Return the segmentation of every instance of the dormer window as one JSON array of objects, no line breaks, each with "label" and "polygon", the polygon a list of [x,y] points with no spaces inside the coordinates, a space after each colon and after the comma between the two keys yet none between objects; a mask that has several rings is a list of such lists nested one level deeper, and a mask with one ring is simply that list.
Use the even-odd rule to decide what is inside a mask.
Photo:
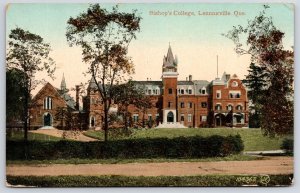
[{"label": "dormer window", "polygon": [[206,88],[204,86],[203,88],[199,90],[200,94],[206,94]]},{"label": "dormer window", "polygon": [[189,89],[188,92],[188,94],[192,94],[192,89]]},{"label": "dormer window", "polygon": [[44,109],[49,110],[53,109],[52,108],[52,98],[48,96],[45,98],[44,99]]}]

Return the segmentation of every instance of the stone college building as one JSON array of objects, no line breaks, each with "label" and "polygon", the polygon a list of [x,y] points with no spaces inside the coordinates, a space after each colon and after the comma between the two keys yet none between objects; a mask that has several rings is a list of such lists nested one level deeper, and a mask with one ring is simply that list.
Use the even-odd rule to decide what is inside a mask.
[{"label": "stone college building", "polygon": [[[203,80],[193,80],[191,75],[185,80],[178,80],[178,75],[177,68],[178,64],[177,57],[174,56],[170,45],[167,54],[163,59],[162,70],[162,81],[133,81],[137,86],[144,89],[145,94],[150,98],[152,104],[151,108],[142,111],[133,104],[129,106],[129,111],[131,116],[129,125],[142,125],[137,123],[146,122],[146,127],[171,128],[200,127],[212,127],[225,126],[244,127],[248,126],[248,102],[246,89],[242,82],[237,76],[224,73],[221,78],[217,78],[211,81]],[[55,109],[61,107],[68,108],[74,115],[78,116],[77,120],[79,123],[79,129],[101,129],[103,117],[102,105],[98,103],[100,97],[95,82],[90,81],[87,90],[87,95],[82,98],[82,108],[79,107],[79,88],[76,89],[76,100],[69,96],[64,77],[60,89],[53,87],[49,82],[44,86],[33,99],[33,106],[31,110],[31,126],[35,128],[46,126],[58,127],[61,123],[56,117]],[[114,105],[111,110],[112,113],[117,112],[118,106]]]}]

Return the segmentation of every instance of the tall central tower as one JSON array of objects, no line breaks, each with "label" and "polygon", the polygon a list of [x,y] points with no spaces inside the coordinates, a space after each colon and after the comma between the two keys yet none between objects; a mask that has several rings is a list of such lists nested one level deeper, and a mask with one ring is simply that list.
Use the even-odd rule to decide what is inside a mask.
[{"label": "tall central tower", "polygon": [[167,56],[164,56],[163,61],[162,71],[163,91],[163,123],[176,123],[177,121],[177,79],[178,75],[177,68],[178,60],[177,62],[177,57],[174,58],[170,44],[169,46]]}]

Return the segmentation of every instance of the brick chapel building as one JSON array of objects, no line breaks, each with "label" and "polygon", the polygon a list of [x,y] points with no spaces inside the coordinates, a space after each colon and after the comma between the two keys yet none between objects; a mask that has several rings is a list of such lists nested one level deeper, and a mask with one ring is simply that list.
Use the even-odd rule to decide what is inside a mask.
[{"label": "brick chapel building", "polygon": [[[137,125],[141,126],[145,121],[147,127],[171,128],[232,126],[239,127],[248,127],[248,102],[246,89],[242,82],[235,74],[231,75],[224,73],[222,77],[211,81],[203,80],[193,80],[191,74],[187,80],[178,80],[178,74],[177,70],[178,62],[177,57],[173,55],[171,46],[169,46],[167,54],[163,59],[162,72],[162,80],[158,81],[134,81],[136,86],[143,89],[146,96],[151,99],[152,107],[143,112],[133,104],[129,106],[129,110],[131,117],[129,125],[133,126]],[[67,91],[64,78],[63,78],[60,89],[55,88],[48,82],[33,99],[37,106],[33,108],[31,112],[32,116],[31,124],[37,126],[45,126],[49,125],[54,126],[58,124],[55,120],[53,109],[59,106],[64,106],[73,109],[74,112],[81,114],[81,121],[86,129],[102,129],[103,109],[97,87],[93,80],[90,81],[87,90],[87,95],[82,98],[83,107],[79,111],[79,98],[78,89],[76,89],[76,103],[70,96]],[[118,105],[113,105],[109,112],[113,113],[117,113],[118,109]]]}]

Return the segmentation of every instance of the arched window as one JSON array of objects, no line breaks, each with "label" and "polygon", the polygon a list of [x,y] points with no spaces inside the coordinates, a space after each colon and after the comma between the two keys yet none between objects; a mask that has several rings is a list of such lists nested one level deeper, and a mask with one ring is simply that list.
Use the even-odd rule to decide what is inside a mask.
[{"label": "arched window", "polygon": [[51,110],[52,108],[52,98],[48,96],[44,98],[44,109]]},{"label": "arched window", "polygon": [[90,119],[90,126],[93,127],[94,127],[96,123],[95,122],[95,118],[92,116]]},{"label": "arched window", "polygon": [[227,107],[227,110],[230,110],[228,111],[233,110],[233,106],[229,104]]},{"label": "arched window", "polygon": [[242,106],[241,105],[237,105],[236,108],[236,110],[242,110]]},{"label": "arched window", "polygon": [[174,116],[173,112],[170,111],[167,115],[167,122],[174,122]]},{"label": "arched window", "polygon": [[222,106],[219,104],[218,103],[215,107],[215,110],[222,110]]}]

